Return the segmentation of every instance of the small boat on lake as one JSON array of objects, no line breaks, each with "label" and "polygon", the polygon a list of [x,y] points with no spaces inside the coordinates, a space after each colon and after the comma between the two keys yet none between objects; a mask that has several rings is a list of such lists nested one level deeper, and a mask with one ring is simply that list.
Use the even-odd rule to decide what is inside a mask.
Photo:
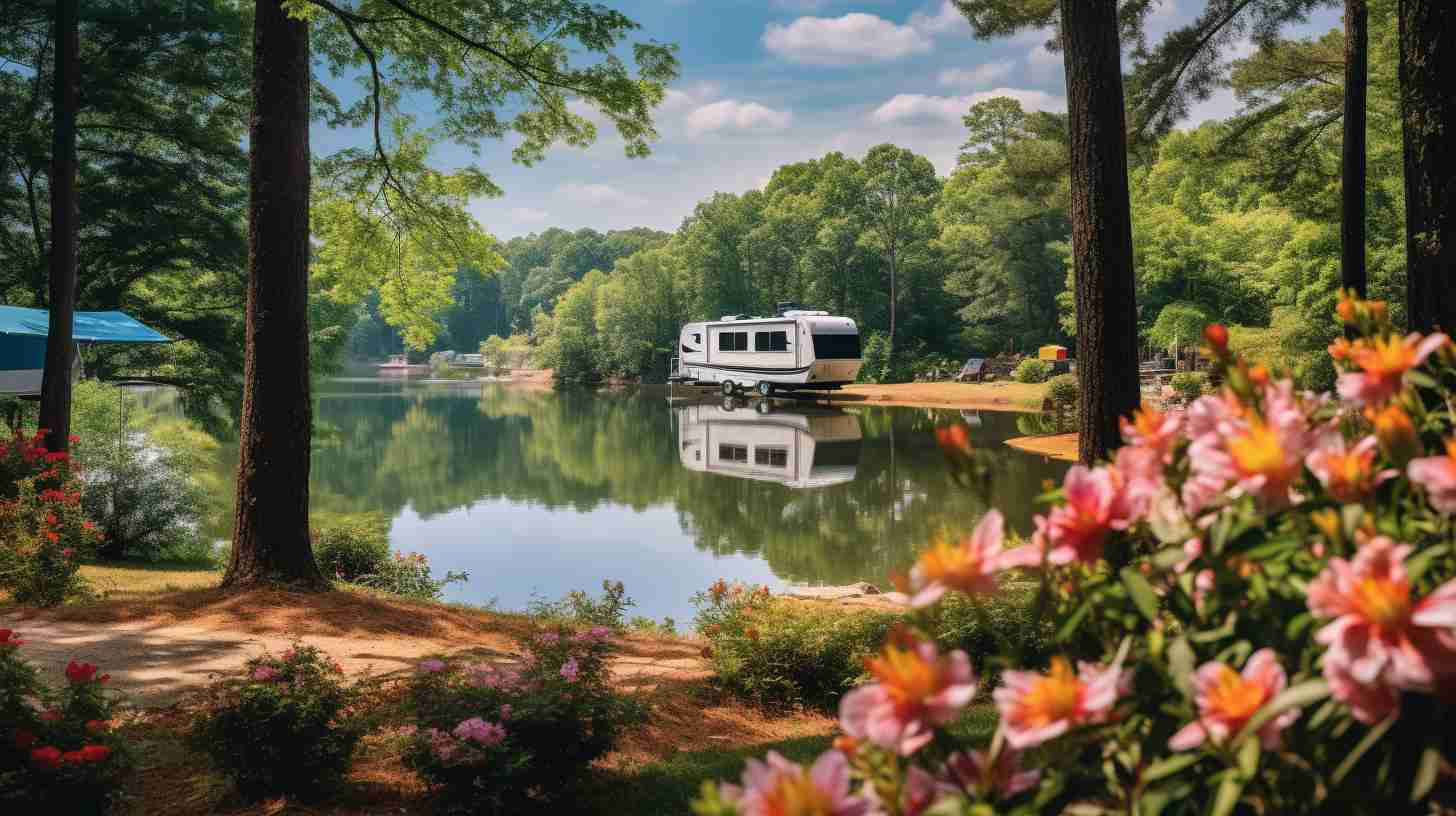
[{"label": "small boat on lake", "polygon": [[391,355],[388,361],[376,364],[377,373],[382,376],[412,376],[429,374],[432,368],[427,364],[409,364],[407,355],[403,354]]},{"label": "small boat on lake", "polygon": [[826,312],[802,309],[791,303],[780,303],[777,316],[770,318],[727,315],[718,320],[685,324],[680,331],[679,354],[670,361],[669,381],[697,385],[717,385],[726,397],[749,389],[766,398],[777,392],[811,390],[835,390],[855,380],[863,363],[859,331],[853,320]]}]

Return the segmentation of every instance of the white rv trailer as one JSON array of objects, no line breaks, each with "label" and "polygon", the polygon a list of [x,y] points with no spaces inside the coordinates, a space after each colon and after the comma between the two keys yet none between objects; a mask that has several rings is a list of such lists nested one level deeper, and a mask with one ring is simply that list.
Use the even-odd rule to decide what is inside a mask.
[{"label": "white rv trailer", "polygon": [[698,384],[719,384],[725,396],[752,388],[765,397],[777,390],[832,390],[855,381],[862,364],[860,336],[853,320],[819,311],[788,309],[773,318],[726,316],[717,321],[687,323],[680,332],[679,357],[674,359],[672,380]]},{"label": "white rv trailer", "polygon": [[678,441],[681,464],[690,470],[781,484],[790,488],[817,488],[854,481],[860,454],[861,434],[858,418],[833,408],[797,408],[766,413],[749,410],[734,410],[712,404],[694,404],[677,407]]}]

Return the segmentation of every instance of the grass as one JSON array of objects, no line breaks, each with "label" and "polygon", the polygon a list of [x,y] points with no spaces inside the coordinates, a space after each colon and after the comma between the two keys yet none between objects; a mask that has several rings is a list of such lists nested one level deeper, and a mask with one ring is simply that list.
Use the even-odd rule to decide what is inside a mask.
[{"label": "grass", "polygon": [[85,564],[80,567],[80,574],[102,598],[120,600],[154,594],[214,587],[221,581],[222,572],[215,568],[180,562],[121,562]]}]

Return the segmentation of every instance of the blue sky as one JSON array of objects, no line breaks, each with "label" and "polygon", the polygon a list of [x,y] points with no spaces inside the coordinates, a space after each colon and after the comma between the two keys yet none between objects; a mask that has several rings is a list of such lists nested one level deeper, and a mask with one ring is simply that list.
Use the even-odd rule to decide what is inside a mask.
[{"label": "blue sky", "polygon": [[[504,198],[472,202],[473,213],[490,232],[503,239],[555,226],[606,230],[640,225],[674,230],[697,202],[717,191],[739,192],[763,185],[777,166],[839,150],[858,157],[874,144],[891,141],[928,156],[942,174],[950,172],[964,131],[959,119],[972,102],[995,95],[1015,96],[1029,109],[1065,109],[1061,58],[1044,50],[1045,31],[992,41],[975,40],[966,21],[944,0],[602,0],[642,24],[641,37],[679,44],[682,73],[657,115],[661,137],[649,159],[626,159],[619,139],[607,126],[590,149],[554,148],[543,162],[526,169],[509,162],[509,144],[483,145],[476,163],[505,190]],[[1155,36],[1192,17],[1203,0],[1165,0],[1150,21]],[[1230,115],[1237,105],[1226,91],[1196,108],[1189,122]],[[1321,32],[1341,23],[1333,9],[1300,28]],[[466,151],[450,147],[438,157],[444,165],[469,161]],[[316,140],[321,148],[343,136],[335,133]]]}]

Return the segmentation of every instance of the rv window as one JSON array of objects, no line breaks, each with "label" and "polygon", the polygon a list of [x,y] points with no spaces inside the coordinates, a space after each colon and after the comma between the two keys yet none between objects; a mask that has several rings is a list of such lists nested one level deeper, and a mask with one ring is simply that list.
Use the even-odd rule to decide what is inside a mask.
[{"label": "rv window", "polygon": [[783,448],[774,448],[756,447],[754,452],[755,456],[755,464],[781,468],[787,467],[787,449]]},{"label": "rv window", "polygon": [[692,336],[693,343],[696,345],[701,344],[701,333],[694,333]]},{"label": "rv window", "polygon": [[723,444],[719,444],[719,460],[725,462],[738,462],[745,463],[749,460],[747,454],[748,450],[746,446]]},{"label": "rv window", "polygon": [[755,351],[787,351],[787,331],[772,331],[770,332],[755,332]]},{"label": "rv window", "polygon": [[719,351],[746,351],[748,347],[747,342],[748,332],[722,332],[718,335],[719,341]]},{"label": "rv window", "polygon": [[861,359],[861,353],[859,336],[855,334],[813,334],[812,338],[816,358],[820,360],[829,359]]}]

